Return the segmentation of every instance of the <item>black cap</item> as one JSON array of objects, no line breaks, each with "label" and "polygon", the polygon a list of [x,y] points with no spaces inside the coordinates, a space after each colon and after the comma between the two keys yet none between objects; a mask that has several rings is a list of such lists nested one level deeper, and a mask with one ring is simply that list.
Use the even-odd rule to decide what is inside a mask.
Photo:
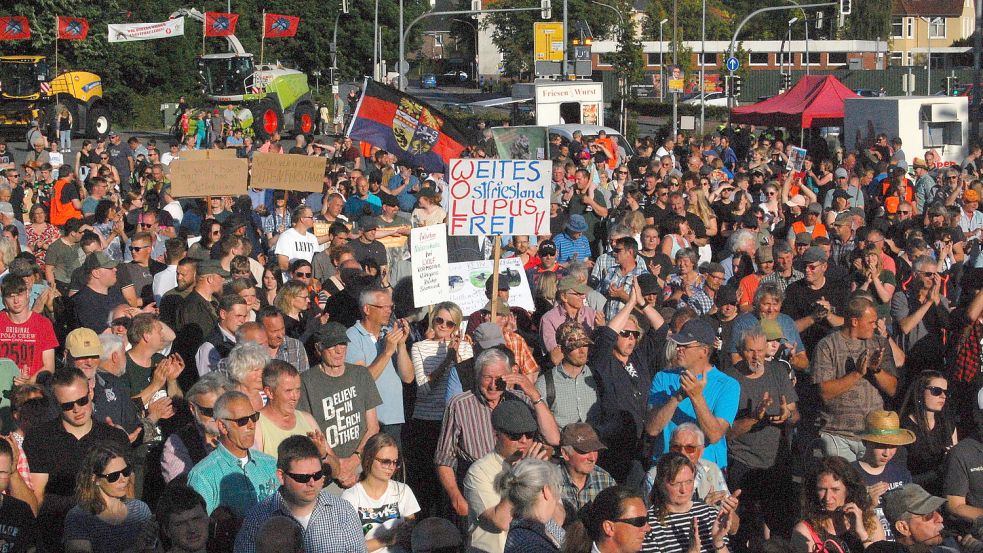
[{"label": "black cap", "polygon": [[518,400],[504,400],[492,411],[491,420],[493,428],[498,431],[510,434],[518,434],[538,431],[538,426],[531,409],[523,402]]},{"label": "black cap", "polygon": [[738,301],[736,289],[730,286],[724,286],[717,291],[715,298],[715,303],[718,308],[728,304],[737,305]]},{"label": "black cap", "polygon": [[538,253],[557,254],[557,248],[555,244],[552,240],[545,240],[540,242],[538,246]]},{"label": "black cap", "polygon": [[681,331],[675,334],[671,337],[672,341],[680,345],[686,345],[696,343],[710,346],[715,342],[716,336],[714,328],[709,323],[702,319],[693,319],[685,323]]},{"label": "black cap", "polygon": [[349,339],[347,335],[346,328],[340,323],[332,321],[324,325],[317,333],[317,343],[320,349],[323,350],[342,343],[349,344]]}]

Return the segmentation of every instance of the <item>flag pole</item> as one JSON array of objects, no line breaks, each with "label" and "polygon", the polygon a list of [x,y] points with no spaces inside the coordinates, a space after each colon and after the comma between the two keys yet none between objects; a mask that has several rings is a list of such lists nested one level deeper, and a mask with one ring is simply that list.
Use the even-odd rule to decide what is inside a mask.
[{"label": "flag pole", "polygon": [[58,17],[56,14],[55,19],[56,19],[55,46],[55,71],[54,73],[57,78],[58,70],[58,63],[59,59],[58,52],[59,32]]},{"label": "flag pole", "polygon": [[266,12],[264,9],[263,14],[261,39],[260,61],[261,66],[264,60],[265,34],[266,26]]},{"label": "flag pole", "polygon": [[206,55],[205,54],[205,45],[207,33],[208,17],[206,12],[203,23],[202,48],[202,56]]}]

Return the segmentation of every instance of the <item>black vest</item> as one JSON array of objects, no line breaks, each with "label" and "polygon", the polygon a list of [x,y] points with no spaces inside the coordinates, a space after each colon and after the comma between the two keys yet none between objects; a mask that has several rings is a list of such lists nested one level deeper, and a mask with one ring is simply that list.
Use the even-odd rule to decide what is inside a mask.
[{"label": "black vest", "polygon": [[236,343],[228,339],[217,326],[210,335],[206,337],[205,341],[213,345],[216,350],[223,359],[227,357]]}]

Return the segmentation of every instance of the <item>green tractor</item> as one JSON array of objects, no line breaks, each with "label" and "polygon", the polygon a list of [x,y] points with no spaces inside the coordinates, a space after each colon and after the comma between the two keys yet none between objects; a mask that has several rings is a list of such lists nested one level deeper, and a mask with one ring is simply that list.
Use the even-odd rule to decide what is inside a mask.
[{"label": "green tractor", "polygon": [[[257,139],[263,140],[278,132],[308,135],[314,134],[317,127],[317,112],[306,73],[284,67],[280,64],[255,64],[253,54],[247,53],[234,35],[226,36],[230,51],[226,53],[208,54],[196,58],[202,93],[208,101],[218,106],[233,105],[236,109],[239,126],[250,130]],[[195,9],[181,9],[170,17],[187,16],[203,22],[205,17]]]}]

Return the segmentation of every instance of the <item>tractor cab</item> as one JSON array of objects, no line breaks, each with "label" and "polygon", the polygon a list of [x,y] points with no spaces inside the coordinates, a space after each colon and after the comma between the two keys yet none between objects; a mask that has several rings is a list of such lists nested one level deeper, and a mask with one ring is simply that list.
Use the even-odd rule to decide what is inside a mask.
[{"label": "tractor cab", "polygon": [[10,99],[37,98],[42,89],[42,83],[46,83],[51,78],[49,66],[43,57],[33,56],[26,57],[4,56],[0,58],[0,97]]},{"label": "tractor cab", "polygon": [[255,68],[252,54],[222,53],[224,54],[209,54],[198,58],[198,64],[199,76],[204,95],[217,101],[231,100],[235,97],[240,97],[251,92],[247,87]]}]

